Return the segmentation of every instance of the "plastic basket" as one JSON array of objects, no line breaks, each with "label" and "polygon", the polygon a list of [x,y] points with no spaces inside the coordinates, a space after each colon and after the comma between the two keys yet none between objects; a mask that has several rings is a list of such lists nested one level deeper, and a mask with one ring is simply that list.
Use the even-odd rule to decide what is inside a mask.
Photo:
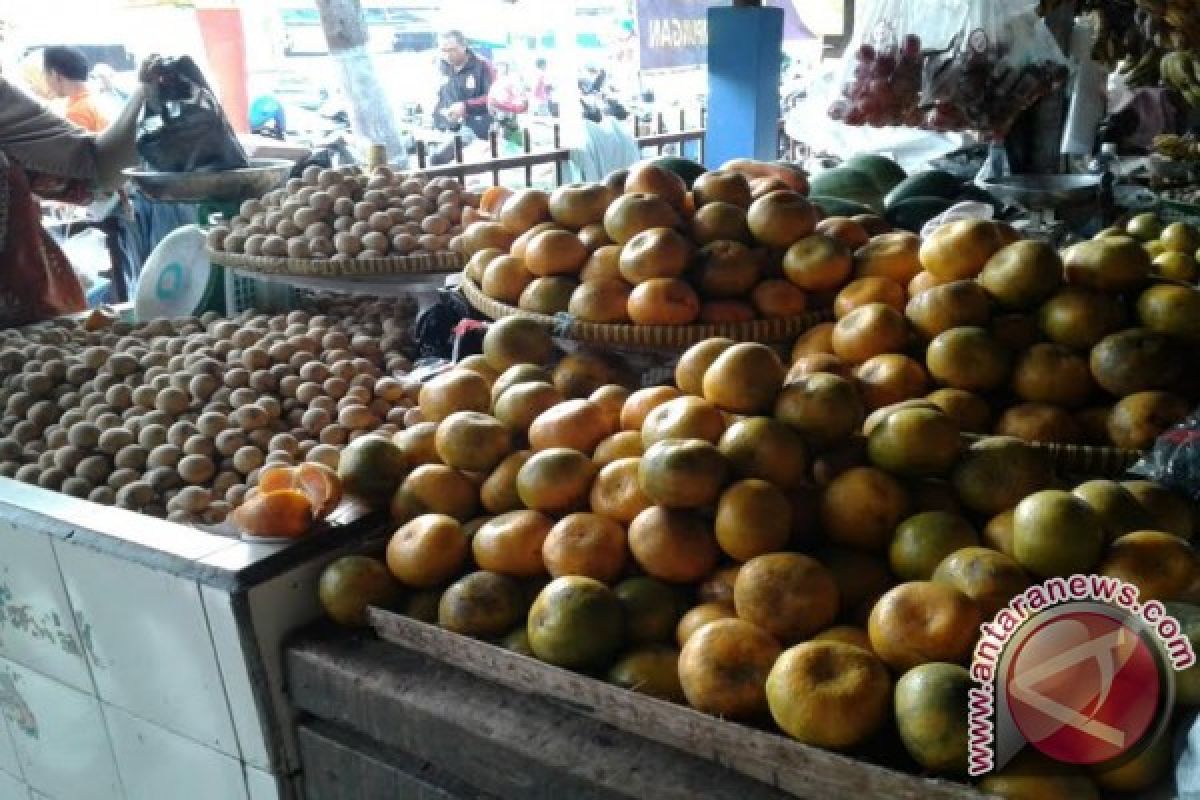
[{"label": "plastic basket", "polygon": [[249,310],[268,312],[278,312],[295,310],[297,301],[296,290],[291,286],[237,274],[222,269],[224,277],[224,313],[230,316]]}]

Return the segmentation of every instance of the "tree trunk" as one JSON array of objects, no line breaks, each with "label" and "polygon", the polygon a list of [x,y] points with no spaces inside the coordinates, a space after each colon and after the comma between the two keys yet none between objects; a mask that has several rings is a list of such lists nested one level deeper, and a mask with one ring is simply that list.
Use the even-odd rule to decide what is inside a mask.
[{"label": "tree trunk", "polygon": [[390,160],[403,159],[405,155],[401,138],[396,128],[394,114],[390,101],[380,85],[374,65],[367,48],[367,33],[360,0],[316,0],[329,51],[341,73],[342,86],[350,106],[351,122],[354,134],[371,143],[384,144]]}]

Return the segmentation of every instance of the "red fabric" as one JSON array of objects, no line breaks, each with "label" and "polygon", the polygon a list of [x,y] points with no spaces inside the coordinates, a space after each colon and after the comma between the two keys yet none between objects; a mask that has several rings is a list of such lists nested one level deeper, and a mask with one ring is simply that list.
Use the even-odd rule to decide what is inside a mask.
[{"label": "red fabric", "polygon": [[0,327],[12,327],[85,310],[87,306],[83,289],[64,253],[42,228],[39,208],[28,176],[19,166],[10,163],[7,170],[8,196],[7,229],[0,257]]},{"label": "red fabric", "polygon": [[453,328],[453,333],[457,338],[473,330],[486,330],[486,324],[478,320],[468,319],[463,319]]}]

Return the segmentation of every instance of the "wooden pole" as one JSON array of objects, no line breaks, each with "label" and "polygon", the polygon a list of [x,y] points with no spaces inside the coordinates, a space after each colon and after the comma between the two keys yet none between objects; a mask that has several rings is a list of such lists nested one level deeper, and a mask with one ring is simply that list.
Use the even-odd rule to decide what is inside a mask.
[{"label": "wooden pole", "polygon": [[386,147],[389,160],[403,159],[405,155],[402,140],[396,128],[392,106],[381,86],[372,60],[367,49],[367,33],[360,0],[316,0],[329,51],[340,69],[343,89],[350,105],[351,122],[354,134],[370,143],[382,144]]}]

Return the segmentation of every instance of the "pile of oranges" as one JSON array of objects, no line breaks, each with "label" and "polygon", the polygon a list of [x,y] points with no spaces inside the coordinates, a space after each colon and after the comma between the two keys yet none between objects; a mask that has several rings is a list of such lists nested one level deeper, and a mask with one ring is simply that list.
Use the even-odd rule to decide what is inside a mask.
[{"label": "pile of oranges", "polygon": [[701,174],[690,190],[678,175],[653,162],[642,162],[606,183],[566,186],[551,191],[494,189],[486,193],[458,243],[470,259],[465,273],[490,298],[532,312],[551,315],[565,312],[582,321],[607,324],[674,325],[745,322],[752,319],[801,316],[823,292],[840,287],[851,274],[854,249],[863,242],[846,243],[820,224],[818,208],[807,200],[800,177],[752,178],[732,167]]},{"label": "pile of oranges", "polygon": [[[956,416],[930,401],[869,405],[851,373],[817,369],[810,353],[800,376],[767,346],[714,338],[693,346],[678,362],[673,385],[636,389],[550,370],[553,344],[534,321],[510,316],[489,328],[482,353],[423,385],[418,406],[422,420],[391,438],[364,436],[346,447],[340,472],[346,489],[388,504],[397,527],[383,561],[357,556],[333,563],[321,580],[321,599],[335,620],[362,625],[367,603],[390,604],[419,619],[638,691],[733,720],[773,724],[800,742],[845,751],[926,773],[966,778],[968,669],[980,624],[1033,582],[1078,571],[1114,575],[1139,587],[1143,600],[1194,601],[1200,591],[1200,569],[1191,545],[1195,511],[1187,501],[1150,482],[1092,481],[1076,486],[1056,475],[1042,452],[1011,436],[964,443]],[[1144,787],[1169,765],[1170,737],[1166,735],[1131,766],[1107,772],[1054,767],[1028,756],[982,782],[981,789],[1008,795],[1034,772],[1041,796],[1097,796],[1097,787],[1123,791]],[[1182,676],[1178,702],[1200,703],[1195,675]],[[851,328],[833,333],[844,354]]]}]

